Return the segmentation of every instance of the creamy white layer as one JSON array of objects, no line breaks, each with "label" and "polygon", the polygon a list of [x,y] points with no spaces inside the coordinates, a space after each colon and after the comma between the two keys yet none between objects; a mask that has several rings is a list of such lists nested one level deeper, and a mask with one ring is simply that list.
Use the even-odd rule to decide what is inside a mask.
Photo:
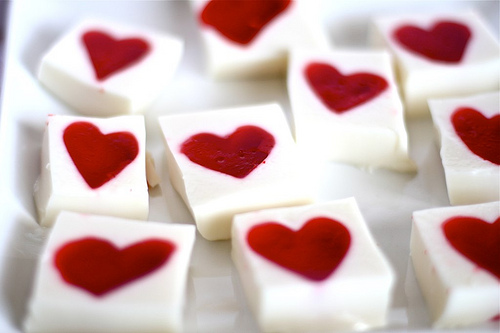
[{"label": "creamy white layer", "polygon": [[[69,212],[65,211],[61,213],[46,243],[39,262],[27,316],[24,323],[26,332],[146,332],[181,332],[183,324],[183,313],[189,262],[195,238],[195,227],[191,225],[170,224],[140,221]],[[102,295],[97,296],[64,280],[60,271],[54,263],[56,253],[69,242],[91,237],[110,242],[119,251],[152,239],[170,242],[175,246],[167,261],[148,274],[127,283]],[[110,265],[120,267],[120,263],[110,261]],[[138,255],[148,256],[147,251]],[[86,264],[78,261],[74,265]]]},{"label": "creamy white layer", "polygon": [[[363,330],[385,326],[391,302],[393,289],[396,277],[388,261],[378,247],[370,233],[354,198],[345,199],[297,207],[270,209],[235,215],[234,220],[232,243],[232,255],[250,305],[263,332],[290,332],[348,330]],[[304,227],[310,219],[322,217],[338,221],[346,227],[351,237],[351,243],[343,260],[333,273],[323,280],[314,281],[281,266],[255,252],[250,246],[247,239],[250,229],[268,222],[276,222],[296,232]],[[317,245],[311,238],[309,245]],[[276,243],[281,243],[281,239],[276,237]],[[313,262],[319,258],[309,258]]]},{"label": "creamy white layer", "polygon": [[[184,46],[184,42],[177,37],[158,31],[99,20],[87,19],[77,24],[62,36],[41,59],[38,75],[40,82],[53,94],[72,108],[85,115],[94,116],[109,116],[144,112],[162,92],[170,81],[182,57]],[[125,39],[138,38],[150,45],[149,51],[143,57],[102,80],[97,78],[87,50],[82,40],[83,34],[93,30],[105,33],[119,42]],[[115,57],[112,50],[110,57]],[[119,55],[127,51],[121,50]]]},{"label": "creamy white layer", "polygon": [[[66,210],[144,220],[148,218],[149,208],[149,196],[146,178],[146,138],[144,117],[139,115],[104,118],[96,118],[76,116],[50,115],[48,118],[43,139],[41,155],[41,173],[34,187],[34,197],[37,209],[39,222],[42,226],[51,226],[55,220],[60,211]],[[96,126],[103,135],[119,132],[128,132],[136,138],[138,146],[137,156],[115,176],[101,186],[93,188],[88,184],[79,171],[69,153],[63,137],[66,129],[70,125],[79,122],[88,122]],[[84,138],[82,145],[86,144]]]},{"label": "creamy white layer", "polygon": [[[308,203],[312,201],[316,184],[316,165],[300,154],[294,142],[284,113],[278,104],[259,105],[206,111],[202,112],[164,116],[159,119],[166,143],[167,165],[172,184],[184,200],[195,220],[199,231],[205,238],[213,240],[230,238],[231,222],[233,214],[270,207]],[[238,128],[245,125],[257,126],[274,136],[275,144],[266,159],[244,178],[239,178],[207,168],[190,160],[181,150],[182,144],[195,134],[208,133],[221,137],[225,137],[231,134]]]}]

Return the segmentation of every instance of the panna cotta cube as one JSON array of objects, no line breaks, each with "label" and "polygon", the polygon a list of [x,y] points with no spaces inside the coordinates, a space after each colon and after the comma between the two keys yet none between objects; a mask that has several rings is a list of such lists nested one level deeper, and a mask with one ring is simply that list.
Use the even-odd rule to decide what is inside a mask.
[{"label": "panna cotta cube", "polygon": [[158,31],[99,20],[86,19],[80,22],[59,39],[43,57],[39,68],[38,77],[41,83],[53,94],[68,105],[83,114],[90,116],[109,116],[144,112],[163,91],[173,76],[183,53],[183,40]]},{"label": "panna cotta cube", "polygon": [[316,51],[295,49],[291,52],[287,81],[295,129],[295,136],[298,146],[315,158],[343,162],[370,168],[387,168],[399,171],[413,171],[417,168],[408,153],[408,136],[406,131],[403,108],[392,69],[391,57],[389,53],[384,51],[356,51],[340,50],[320,52]]},{"label": "panna cotta cube", "polygon": [[307,332],[343,330],[365,330],[384,326],[391,304],[395,275],[388,261],[376,244],[359,210],[354,197],[340,200],[295,207],[269,209],[234,215],[232,234],[232,256],[251,308],[263,332]]},{"label": "panna cotta cube", "polygon": [[209,240],[230,239],[231,222],[234,214],[268,207],[309,203],[313,200],[314,182],[314,165],[309,163],[297,152],[284,112],[278,104],[264,104],[184,114],[161,116],[159,120],[166,144],[167,165],[172,184],[189,208],[202,236]]},{"label": "panna cotta cube", "polygon": [[146,220],[149,212],[149,196],[146,178],[146,138],[144,117],[140,115],[120,116],[108,118],[99,118],[59,115],[48,116],[43,139],[41,155],[41,173],[35,185],[34,195],[39,221],[42,226],[50,227],[61,210],[66,210],[103,215],[112,215],[126,218]]},{"label": "panna cotta cube", "polygon": [[429,100],[429,105],[437,133],[437,137],[440,144],[440,153],[445,175],[447,189],[450,203],[454,205],[472,204],[500,200],[500,111],[499,106],[500,92],[492,92],[464,97]]},{"label": "panna cotta cube", "polygon": [[193,225],[170,224],[155,222],[147,222],[64,211],[59,216],[50,234],[40,259],[24,326],[27,333],[44,332],[56,333],[77,332],[182,332],[185,295],[189,262],[195,238],[195,229]]},{"label": "panna cotta cube", "polygon": [[259,78],[283,76],[286,72],[286,66],[288,50],[294,47],[317,48],[329,48],[329,42],[325,32],[318,19],[320,9],[318,2],[305,0],[245,1],[197,0],[191,2],[205,51],[205,64],[208,75],[218,79],[237,78]]},{"label": "panna cotta cube", "polygon": [[411,256],[418,283],[429,308],[434,328],[450,328],[477,324],[497,319],[500,313],[500,201],[488,203],[450,207],[433,208],[414,212],[411,236]]},{"label": "panna cotta cube", "polygon": [[376,18],[374,22],[374,45],[388,47],[394,54],[398,70],[401,88],[408,115],[415,116],[429,115],[427,101],[431,98],[441,98],[472,94],[495,90],[499,90],[500,82],[500,44],[483,20],[476,13],[467,11],[455,13],[436,13],[396,15]]}]

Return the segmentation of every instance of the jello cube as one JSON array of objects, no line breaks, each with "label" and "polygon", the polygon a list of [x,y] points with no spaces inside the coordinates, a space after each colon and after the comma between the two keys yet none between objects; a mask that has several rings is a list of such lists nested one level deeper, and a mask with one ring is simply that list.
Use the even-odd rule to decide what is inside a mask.
[{"label": "jello cube", "polygon": [[71,107],[85,115],[92,116],[109,116],[138,113],[145,111],[161,93],[170,81],[180,61],[184,48],[182,40],[166,33],[145,28],[125,25],[107,21],[86,19],[77,24],[58,40],[42,58],[38,74],[39,81],[57,97]]},{"label": "jello cube", "polygon": [[450,207],[433,208],[414,212],[411,239],[411,256],[416,277],[431,314],[434,328],[448,328],[478,324],[496,319],[500,314],[500,202],[497,202]]},{"label": "jello cube", "polygon": [[233,224],[232,256],[250,306],[262,331],[267,332],[300,332],[364,330],[386,326],[387,315],[391,305],[395,276],[392,268],[372,237],[354,198],[350,198],[296,207],[270,209],[235,215]]},{"label": "jello cube", "polygon": [[95,118],[78,116],[50,115],[47,120],[41,152],[41,173],[35,185],[34,197],[38,213],[39,223],[50,228],[60,211],[66,210],[144,220],[149,216],[149,196],[146,178],[145,124],[143,115],[120,116],[108,118]]},{"label": "jello cube", "polygon": [[[230,239],[233,214],[259,209],[278,206],[310,203],[313,199],[314,183],[314,172],[306,166],[307,161],[297,152],[284,112],[278,104],[263,104],[183,114],[163,116],[159,119],[166,143],[167,165],[172,184],[190,210],[202,236],[210,240]],[[315,168],[312,163],[309,168]]]},{"label": "jello cube", "polygon": [[421,13],[381,17],[374,20],[374,41],[375,45],[387,47],[393,52],[396,60],[402,92],[408,115],[415,116],[429,115],[427,100],[431,98],[443,98],[480,93],[499,89],[500,83],[500,44],[483,20],[476,13],[467,11],[454,13]]},{"label": "jello cube", "polygon": [[449,200],[452,205],[471,204],[500,200],[500,111],[499,106],[500,92],[493,92],[458,98],[454,98],[430,100],[429,104],[432,116],[437,132],[437,136],[441,146],[440,153],[444,170]]},{"label": "jello cube", "polygon": [[59,333],[74,332],[182,332],[187,277],[190,258],[195,238],[195,229],[193,225],[170,224],[155,222],[147,222],[64,211],[59,216],[50,234],[40,259],[24,326],[27,333],[44,332]]},{"label": "jello cube", "polygon": [[316,51],[295,49],[291,53],[288,74],[288,90],[294,122],[296,140],[299,147],[316,158],[347,163],[369,168],[387,168],[399,171],[413,171],[417,168],[408,153],[408,137],[405,125],[403,107],[393,73],[390,53],[383,51],[354,51],[340,50],[320,52]]},{"label": "jello cube", "polygon": [[318,1],[297,0],[247,1],[203,0],[191,1],[204,48],[205,63],[207,74],[217,79],[238,78],[258,78],[279,77],[285,75],[288,50],[294,47],[317,48],[324,49],[329,47],[329,42],[325,32],[318,19],[320,9]]}]

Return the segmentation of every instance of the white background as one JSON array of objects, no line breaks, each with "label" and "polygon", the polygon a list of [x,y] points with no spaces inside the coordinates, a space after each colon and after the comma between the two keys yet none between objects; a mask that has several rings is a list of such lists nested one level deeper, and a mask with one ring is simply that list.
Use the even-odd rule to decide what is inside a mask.
[{"label": "white background", "polygon": [[[186,42],[185,56],[172,83],[147,113],[148,149],[153,153],[162,178],[161,189],[152,190],[150,220],[181,223],[194,223],[180,197],[171,189],[163,158],[164,149],[157,122],[159,115],[276,101],[289,113],[289,105],[285,82],[281,80],[226,82],[213,82],[203,73],[203,54],[196,24],[187,1],[50,1],[21,0],[10,3],[2,96],[0,139],[0,333],[19,332],[33,279],[35,265],[47,232],[37,225],[31,189],[39,173],[40,144],[47,114],[72,114],[70,110],[45,91],[35,79],[36,68],[42,55],[56,39],[77,20],[89,16],[97,16],[156,28],[184,38]],[[411,213],[416,210],[449,205],[439,153],[434,138],[430,119],[408,121],[411,155],[420,170],[415,174],[403,174],[387,171],[368,171],[342,164],[326,163],[322,166],[322,183],[318,196],[320,200],[339,199],[354,195],[378,244],[389,259],[398,276],[393,306],[386,331],[430,331],[430,322],[409,262],[409,241],[411,226]],[[208,242],[198,235],[191,263],[187,295],[186,332],[259,332],[249,310],[238,278],[230,259],[230,241]],[[368,25],[373,15],[420,11],[475,9],[483,16],[498,38],[499,24],[499,1],[342,1],[326,0],[322,18],[329,37],[337,47],[366,47]],[[460,330],[464,332],[490,331],[498,333],[499,323],[489,323],[482,326]]]}]

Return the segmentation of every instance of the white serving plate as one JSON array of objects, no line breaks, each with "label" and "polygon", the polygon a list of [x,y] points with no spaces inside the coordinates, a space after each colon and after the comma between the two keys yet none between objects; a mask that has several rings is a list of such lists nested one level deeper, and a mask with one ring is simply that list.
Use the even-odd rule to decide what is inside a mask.
[{"label": "white serving plate", "polygon": [[[37,260],[47,231],[37,225],[32,194],[32,187],[39,173],[40,146],[45,120],[48,114],[70,114],[74,113],[43,89],[35,78],[38,62],[51,43],[78,19],[93,16],[147,26],[172,33],[186,39],[186,48],[184,58],[174,80],[161,97],[147,112],[148,147],[155,159],[162,178],[161,189],[152,190],[150,219],[167,223],[194,223],[186,207],[171,187],[163,158],[164,149],[157,120],[160,115],[275,101],[279,102],[289,115],[289,105],[285,82],[280,80],[225,82],[214,82],[205,76],[203,70],[203,54],[197,29],[187,1],[52,1],[21,0],[10,3],[8,19],[0,130],[0,333],[20,332]],[[429,318],[409,262],[409,242],[411,226],[411,213],[415,210],[449,205],[441,163],[430,119],[408,121],[411,155],[420,169],[417,174],[401,174],[384,170],[370,171],[336,163],[325,163],[322,167],[322,180],[318,200],[339,199],[354,195],[377,242],[392,264],[398,276],[393,305],[385,332],[412,331],[431,331]],[[204,240],[198,233],[191,264],[187,291],[186,332],[260,332],[247,306],[237,273],[231,261],[229,241],[211,242]],[[472,8],[478,11],[499,36],[499,1],[342,1],[324,0],[324,24],[336,47],[365,47],[369,20],[372,15],[412,11],[456,10]],[[463,332],[499,332],[499,323],[495,322],[456,331]]]}]

